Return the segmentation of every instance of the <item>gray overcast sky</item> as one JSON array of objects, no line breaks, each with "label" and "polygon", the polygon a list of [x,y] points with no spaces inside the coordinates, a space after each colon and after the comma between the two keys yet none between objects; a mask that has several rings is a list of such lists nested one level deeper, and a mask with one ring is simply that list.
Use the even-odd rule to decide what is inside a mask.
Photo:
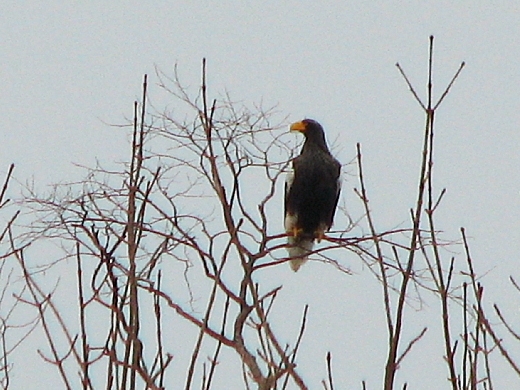
[{"label": "gray overcast sky", "polygon": [[[175,62],[186,84],[197,86],[202,56],[208,60],[210,86],[215,93],[228,90],[233,98],[250,102],[262,100],[268,105],[275,104],[291,121],[312,116],[325,126],[329,140],[336,140],[337,155],[344,163],[354,157],[356,141],[362,144],[372,206],[379,218],[376,222],[381,229],[394,227],[407,219],[414,200],[424,116],[397,71],[395,63],[400,62],[421,95],[425,96],[428,35],[435,34],[435,94],[437,98],[462,61],[468,64],[437,115],[436,173],[437,186],[449,189],[438,219],[449,237],[457,238],[459,226],[467,227],[478,271],[493,270],[484,280],[490,300],[506,304],[502,289],[511,273],[518,275],[518,255],[520,248],[519,120],[520,6],[516,1],[485,2],[481,1],[371,1],[218,1],[89,1],[3,2],[0,6],[0,82],[3,88],[0,97],[0,170],[15,162],[17,179],[23,181],[33,176],[38,187],[79,177],[71,162],[92,165],[97,157],[101,161],[123,160],[128,154],[123,134],[105,123],[116,124],[131,116],[133,100],[139,97],[142,74],[150,73],[152,102],[159,108],[171,102],[154,98],[155,66],[171,75]],[[314,347],[320,356],[337,345],[346,355],[336,376],[357,388],[361,379],[368,379],[372,389],[379,387],[382,358],[368,338],[387,340],[382,317],[377,324],[368,325],[370,318],[360,313],[359,299],[381,316],[378,284],[360,276],[338,276],[320,264],[308,264],[297,274],[283,273],[285,292],[302,298],[288,304],[297,319],[305,302],[315,302],[311,330],[331,326],[319,321],[320,312],[333,310],[326,303],[339,294],[344,304],[333,312],[336,323],[348,317],[346,334],[335,336]],[[421,359],[409,359],[407,370],[417,370],[414,388],[437,389],[445,386],[440,349],[430,371],[421,366]],[[349,199],[355,184],[353,178],[343,188]],[[510,313],[518,324],[519,310],[511,308]],[[332,292],[327,290],[332,280],[339,286]],[[323,288],[321,301],[314,296]],[[419,315],[417,330],[423,326]],[[425,309],[436,313],[437,306]]]}]

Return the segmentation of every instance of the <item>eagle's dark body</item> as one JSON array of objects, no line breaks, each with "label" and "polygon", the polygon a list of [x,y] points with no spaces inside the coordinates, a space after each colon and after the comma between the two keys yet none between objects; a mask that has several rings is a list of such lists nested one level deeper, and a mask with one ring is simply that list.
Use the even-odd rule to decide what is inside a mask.
[{"label": "eagle's dark body", "polygon": [[329,230],[332,224],[340,193],[340,176],[341,164],[331,155],[326,143],[323,129],[318,122],[308,119],[292,124],[291,130],[303,132],[306,139],[300,155],[293,160],[293,175],[289,177],[286,183],[285,200],[285,227],[288,234],[289,249],[289,255],[292,259],[291,264],[292,269],[296,271],[306,260],[307,256],[312,250],[314,240],[323,238],[325,232]]}]

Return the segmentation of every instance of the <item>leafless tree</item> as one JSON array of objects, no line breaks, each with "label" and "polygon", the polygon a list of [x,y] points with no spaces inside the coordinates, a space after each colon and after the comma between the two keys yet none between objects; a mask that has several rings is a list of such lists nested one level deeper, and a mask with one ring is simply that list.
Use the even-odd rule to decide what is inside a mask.
[{"label": "leafless tree", "polygon": [[[142,99],[134,104],[132,125],[121,127],[130,134],[129,161],[117,166],[98,164],[77,182],[57,185],[45,197],[29,189],[23,205],[32,219],[30,226],[17,235],[10,223],[3,233],[10,236],[10,256],[18,261],[25,287],[17,296],[17,302],[33,309],[49,348],[39,351],[43,360],[56,368],[65,387],[121,389],[213,388],[218,369],[228,376],[242,375],[243,387],[263,389],[310,388],[298,367],[298,353],[306,327],[308,307],[303,305],[298,327],[291,340],[281,337],[270,316],[282,286],[265,287],[259,275],[274,267],[287,267],[286,240],[282,219],[283,181],[299,148],[287,134],[285,120],[274,108],[246,107],[226,95],[212,100],[204,60],[200,87],[194,93],[182,84],[176,71],[172,77],[158,71],[159,86],[174,100],[173,109],[163,110],[149,107],[148,80],[144,78]],[[428,293],[439,299],[449,385],[454,389],[492,388],[488,355],[496,346],[518,373],[518,369],[490,322],[482,304],[482,289],[474,272],[465,236],[466,261],[460,267],[452,257],[445,261],[441,249],[452,242],[441,238],[433,218],[445,192],[435,193],[432,182],[435,113],[462,69],[463,63],[436,104],[432,97],[433,41],[431,37],[427,104],[423,104],[399,64],[398,68],[425,113],[426,121],[416,204],[410,215],[410,227],[381,231],[369,206],[369,190],[365,184],[360,144],[356,153],[359,187],[355,190],[364,212],[354,219],[344,211],[334,229],[312,253],[311,258],[349,274],[346,257],[359,259],[381,283],[388,335],[387,357],[383,389],[396,389],[395,375],[407,353],[418,346],[428,327],[404,342],[403,333],[407,320],[403,311],[410,296]],[[40,263],[32,261],[30,249],[53,242],[63,253],[54,257],[39,254]],[[333,355],[326,355],[323,388],[334,390]],[[454,334],[450,314],[454,307],[464,312],[464,334]],[[497,308],[496,312],[513,337],[519,338]]]}]

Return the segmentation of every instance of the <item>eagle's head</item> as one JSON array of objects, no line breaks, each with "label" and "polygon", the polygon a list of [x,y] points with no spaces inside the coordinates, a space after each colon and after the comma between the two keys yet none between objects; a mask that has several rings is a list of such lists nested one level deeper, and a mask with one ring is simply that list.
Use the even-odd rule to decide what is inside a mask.
[{"label": "eagle's head", "polygon": [[305,136],[306,140],[306,144],[310,142],[323,149],[328,152],[328,148],[326,144],[324,132],[323,127],[316,121],[312,119],[304,119],[301,121],[293,123],[290,127],[290,131],[296,131],[301,133]]}]

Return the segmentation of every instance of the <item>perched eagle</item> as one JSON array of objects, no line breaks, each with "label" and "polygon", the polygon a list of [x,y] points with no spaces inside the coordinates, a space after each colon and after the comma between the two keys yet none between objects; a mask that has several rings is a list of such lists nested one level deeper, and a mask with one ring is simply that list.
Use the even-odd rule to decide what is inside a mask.
[{"label": "perched eagle", "polygon": [[290,263],[292,270],[296,272],[307,259],[308,255],[312,250],[315,239],[320,241],[333,224],[333,220],[339,197],[340,189],[340,175],[341,165],[331,154],[327,146],[323,129],[319,123],[310,119],[305,119],[291,125],[289,130],[301,132],[306,138],[300,155],[293,160],[293,172],[287,177],[285,185],[285,227],[288,237]]}]

